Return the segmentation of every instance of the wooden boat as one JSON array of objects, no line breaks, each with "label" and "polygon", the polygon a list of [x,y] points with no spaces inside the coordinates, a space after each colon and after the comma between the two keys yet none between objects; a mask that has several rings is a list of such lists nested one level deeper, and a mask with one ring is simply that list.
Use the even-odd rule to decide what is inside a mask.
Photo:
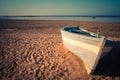
[{"label": "wooden boat", "polygon": [[67,49],[68,49],[74,54],[80,58],[81,58],[84,63],[87,70],[88,75],[89,74],[92,74],[94,71],[96,67],[99,60],[100,59],[104,57],[112,48],[113,47],[113,43],[104,36],[90,32],[86,30],[79,27],[64,27],[66,28],[62,28],[61,31],[63,42]]}]

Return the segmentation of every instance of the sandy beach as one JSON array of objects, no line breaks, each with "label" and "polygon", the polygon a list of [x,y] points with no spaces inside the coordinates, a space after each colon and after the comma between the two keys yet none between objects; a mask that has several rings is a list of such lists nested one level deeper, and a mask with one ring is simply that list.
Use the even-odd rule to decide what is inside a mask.
[{"label": "sandy beach", "polygon": [[[120,53],[120,23],[97,22],[74,21],[52,20],[51,20],[0,20],[0,80],[119,80],[120,78]],[[65,26],[79,26],[87,30],[97,33],[98,30],[100,30],[100,34],[106,36],[110,39],[116,41],[116,44],[110,53],[101,60],[99,62],[95,72],[94,75],[88,75],[84,65],[83,61],[77,57],[66,48],[62,42],[62,40],[60,30],[60,29]]]}]

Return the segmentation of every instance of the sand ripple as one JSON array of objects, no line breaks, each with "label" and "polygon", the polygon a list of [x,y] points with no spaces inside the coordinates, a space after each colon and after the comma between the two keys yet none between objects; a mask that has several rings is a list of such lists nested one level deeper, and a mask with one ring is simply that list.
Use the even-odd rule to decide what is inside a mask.
[{"label": "sand ripple", "polygon": [[[77,22],[69,22],[69,21],[65,23],[61,21],[62,22],[48,21],[11,21],[9,22],[5,21],[4,23],[2,22],[1,26],[6,26],[10,27],[17,26],[18,29],[16,30],[1,30],[0,33],[0,80],[93,80],[98,79],[98,80],[102,79],[106,80],[111,79],[111,77],[99,76],[95,76],[87,75],[87,73],[82,61],[75,56],[69,51],[65,48],[62,42],[60,31],[59,32],[60,27],[58,27],[58,24],[62,26],[69,25],[78,25],[81,23]],[[80,24],[83,26],[88,26],[88,21],[87,24],[83,22],[83,23]],[[90,26],[95,26],[94,23],[90,23],[89,22]],[[33,27],[41,25],[40,26],[42,27],[36,27],[36,29]],[[28,30],[26,27],[30,26]],[[89,29],[91,27],[84,27]],[[107,25],[107,24],[108,23],[104,24]],[[41,26],[44,25],[43,27]],[[22,28],[21,26],[22,24]]]},{"label": "sand ripple", "polygon": [[[0,35],[0,45],[1,43],[0,50],[0,77],[3,79],[17,79],[38,80],[43,79],[47,80],[60,79],[74,79],[79,78],[81,77],[76,75],[78,75],[82,72],[83,73],[87,72],[86,71],[83,66],[81,62],[81,64],[77,64],[79,63],[79,60],[72,60],[72,58],[76,58],[75,56],[73,57],[70,56],[74,56],[63,46],[60,33],[58,31],[56,35],[55,32],[49,34],[51,30],[50,30],[46,32],[39,30],[26,30],[24,31],[20,31],[8,33]],[[81,68],[78,66],[82,66]],[[69,55],[69,56],[66,55],[70,54]],[[81,72],[80,71],[81,70],[82,70]]]}]

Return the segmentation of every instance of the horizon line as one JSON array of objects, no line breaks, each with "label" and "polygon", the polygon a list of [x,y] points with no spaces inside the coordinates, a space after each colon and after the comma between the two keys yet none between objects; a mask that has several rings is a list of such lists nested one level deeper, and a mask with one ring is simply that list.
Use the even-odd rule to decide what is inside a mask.
[{"label": "horizon line", "polygon": [[0,17],[120,17],[120,15],[0,15]]}]

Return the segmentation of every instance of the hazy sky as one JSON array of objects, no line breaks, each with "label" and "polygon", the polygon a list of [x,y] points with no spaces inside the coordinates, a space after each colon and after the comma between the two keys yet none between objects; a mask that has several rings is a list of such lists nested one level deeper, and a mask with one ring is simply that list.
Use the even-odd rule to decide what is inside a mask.
[{"label": "hazy sky", "polygon": [[120,15],[120,0],[0,0],[0,15]]}]

